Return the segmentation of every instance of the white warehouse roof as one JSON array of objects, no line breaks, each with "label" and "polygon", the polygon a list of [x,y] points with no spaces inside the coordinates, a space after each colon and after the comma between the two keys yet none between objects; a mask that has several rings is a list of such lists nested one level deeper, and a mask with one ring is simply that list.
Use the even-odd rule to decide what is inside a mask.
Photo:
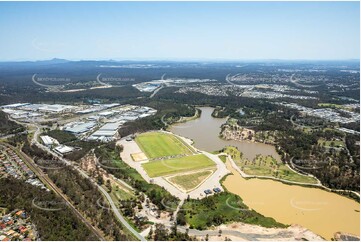
[{"label": "white warehouse roof", "polygon": [[79,134],[79,133],[83,133],[90,130],[90,129],[96,125],[96,123],[94,122],[89,122],[85,123],[79,124],[69,128],[64,129],[69,132]]},{"label": "white warehouse roof", "polygon": [[99,130],[95,132],[90,136],[102,136],[111,137],[115,135],[117,131],[115,130],[110,131],[110,130]]},{"label": "white warehouse roof", "polygon": [[70,152],[73,151],[73,148],[68,146],[62,145],[60,145],[56,147],[55,146],[54,150],[62,154],[65,154]]},{"label": "white warehouse roof", "polygon": [[2,106],[2,108],[17,108],[23,106],[29,105],[31,103],[14,103],[16,104],[11,104]]},{"label": "white warehouse roof", "polygon": [[58,144],[60,143],[55,139],[49,136],[45,135],[46,136],[40,136],[40,137],[45,145],[49,145]]},{"label": "white warehouse roof", "polygon": [[39,110],[53,112],[61,112],[65,110],[74,108],[74,106],[66,105],[55,104],[53,105],[45,105],[39,108]]},{"label": "white warehouse roof", "polygon": [[108,123],[104,125],[98,130],[104,131],[108,131],[109,130],[113,131],[118,129],[119,125],[118,123]]},{"label": "white warehouse roof", "polygon": [[112,111],[105,111],[100,113],[99,112],[99,116],[108,116],[114,114],[114,112]]},{"label": "white warehouse roof", "polygon": [[115,106],[120,106],[120,104],[118,103],[112,103],[110,104],[103,104],[104,107],[108,108],[117,107]]}]

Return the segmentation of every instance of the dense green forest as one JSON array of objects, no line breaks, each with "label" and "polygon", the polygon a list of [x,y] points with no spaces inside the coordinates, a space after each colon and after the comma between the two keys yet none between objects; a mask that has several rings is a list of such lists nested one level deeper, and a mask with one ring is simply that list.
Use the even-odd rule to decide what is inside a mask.
[{"label": "dense green forest", "polygon": [[7,114],[2,111],[0,111],[0,136],[10,134],[21,132],[25,130],[26,129],[22,126],[8,119]]},{"label": "dense green forest", "polygon": [[104,233],[109,239],[118,240],[133,240],[132,235],[126,235],[123,231],[124,229],[122,225],[117,219],[111,210],[107,209],[103,209],[97,204],[108,204],[97,188],[87,179],[83,177],[76,171],[67,165],[66,167],[59,169],[48,170],[48,175],[54,182],[70,199],[78,210],[82,211],[91,222],[97,227],[104,232]]},{"label": "dense green forest", "polygon": [[[70,198],[75,207],[88,217],[94,225],[101,229],[108,238],[116,240],[133,240],[133,237],[124,233],[122,225],[111,211],[105,209],[101,209],[98,205],[98,201],[102,204],[107,204],[103,197],[96,187],[87,179],[82,176],[72,168],[68,166],[62,165],[58,162],[49,163],[55,168],[58,167],[62,169],[50,169],[44,170],[55,184]],[[45,152],[35,145],[30,145],[27,137],[24,135],[15,139],[15,142],[22,142],[23,146],[22,150],[35,160],[34,161],[43,166],[43,160],[51,160],[56,159],[51,155]],[[12,142],[14,142],[13,138]]]},{"label": "dense green forest", "polygon": [[[7,207],[10,211],[16,209],[23,209],[30,214],[31,220],[34,223],[39,234],[40,239],[44,241],[49,240],[98,240],[95,236],[73,213],[68,207],[64,205],[61,199],[56,196],[53,192],[48,192],[39,188],[19,180],[8,178],[0,179],[0,207]],[[56,211],[46,211],[35,207],[32,203],[34,199],[38,199],[43,205],[52,204],[59,204],[61,209]]]},{"label": "dense green forest", "polygon": [[[360,139],[358,135],[345,135],[335,129],[333,124],[316,118],[312,118],[313,124],[304,123],[311,126],[318,126],[309,132],[295,128],[290,120],[292,116],[298,117],[298,111],[284,107],[274,105],[262,106],[263,105],[243,106],[244,115],[238,118],[238,124],[242,126],[248,126],[259,132],[270,131],[276,131],[277,135],[275,135],[277,150],[284,162],[290,162],[291,157],[302,171],[302,167],[305,167],[304,172],[315,175],[325,186],[336,189],[341,189],[358,191],[360,188],[360,180],[359,176],[360,162],[359,147],[356,142]],[[322,138],[329,140],[334,139],[344,140],[354,162],[350,162],[346,150],[327,149],[321,146],[317,141]],[[313,166],[318,167],[317,169],[308,169]]]}]

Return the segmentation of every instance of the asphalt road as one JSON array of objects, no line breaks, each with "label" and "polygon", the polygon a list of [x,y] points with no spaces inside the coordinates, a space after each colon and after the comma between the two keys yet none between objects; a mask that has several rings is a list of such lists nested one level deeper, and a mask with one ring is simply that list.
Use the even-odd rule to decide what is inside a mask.
[{"label": "asphalt road", "polygon": [[[114,213],[121,223],[137,238],[142,241],[146,241],[146,239],[135,230],[134,229],[124,218],[119,212],[115,205],[113,201],[107,192],[93,180],[82,170],[79,167],[71,166],[76,170],[83,176],[93,182],[93,184],[97,186],[100,191],[101,191],[108,201]],[[40,129],[38,129],[35,133],[33,137],[33,140],[38,147],[58,158],[64,162],[69,165],[72,165],[72,162],[69,161],[60,156],[53,152],[49,149],[41,144],[37,141],[37,137]]]},{"label": "asphalt road", "polygon": [[160,87],[155,90],[154,91],[150,96],[149,98],[153,98],[157,93],[159,91],[164,87],[164,85],[163,83]]},{"label": "asphalt road", "polygon": [[[31,143],[34,144],[46,152],[51,154],[66,164],[71,166],[76,170],[83,176],[93,182],[98,188],[105,196],[110,204],[114,213],[119,220],[134,236],[140,240],[145,241],[146,241],[145,238],[132,228],[129,224],[119,212],[114,204],[114,203],[108,193],[100,186],[94,181],[82,170],[78,167],[74,166],[72,162],[60,156],[45,146],[38,142],[38,136],[39,136],[41,132],[41,128],[40,126],[36,126],[36,130],[33,136]],[[75,208],[76,212],[80,214]]]},{"label": "asphalt road", "polygon": [[8,144],[4,144],[7,146],[14,150],[15,150],[20,154],[24,161],[27,165],[37,176],[46,186],[52,190],[65,201],[68,206],[83,223],[95,234],[98,239],[104,241],[105,239],[91,224],[91,223],[87,221],[85,217],[83,217],[81,213],[76,209],[68,199],[62,192],[52,181],[46,174],[44,174],[42,170],[38,168],[31,158],[21,151],[17,150],[12,146]]},{"label": "asphalt road", "polygon": [[102,187],[97,184],[98,189],[100,190],[107,199],[109,202],[112,209],[114,213],[123,225],[138,239],[142,241],[146,241],[146,239],[131,226],[128,223],[124,218],[119,212],[117,208],[112,200],[110,196]]}]

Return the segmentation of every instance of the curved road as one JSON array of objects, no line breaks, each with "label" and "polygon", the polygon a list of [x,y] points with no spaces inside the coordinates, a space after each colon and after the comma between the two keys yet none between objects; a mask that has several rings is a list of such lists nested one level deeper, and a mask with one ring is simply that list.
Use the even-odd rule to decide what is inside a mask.
[{"label": "curved road", "polygon": [[295,74],[296,73],[292,74],[289,80],[290,82],[294,84],[298,87],[307,88],[313,88],[321,86],[322,85],[306,85],[298,83],[296,79],[294,79]]},{"label": "curved road", "polygon": [[119,212],[110,196],[109,195],[105,190],[94,181],[82,170],[80,168],[73,165],[72,164],[72,162],[58,155],[50,150],[46,147],[39,143],[37,139],[38,136],[41,128],[37,127],[38,128],[34,134],[33,139],[34,143],[40,148],[56,157],[65,163],[72,166],[75,170],[76,170],[84,177],[88,179],[93,182],[93,184],[97,186],[100,191],[101,191],[108,201],[114,213],[121,223],[137,238],[142,241],[146,241],[145,238],[136,231],[134,229],[124,218]]},{"label": "curved road", "polygon": [[[19,123],[23,125],[30,126],[34,125],[36,128],[36,130],[31,141],[32,144],[34,144],[44,151],[51,154],[52,155],[60,160],[66,164],[71,166],[83,176],[93,182],[103,194],[106,198],[111,206],[114,213],[119,220],[134,236],[140,240],[145,241],[146,241],[145,238],[136,231],[131,226],[124,218],[119,212],[111,198],[107,192],[100,186],[94,181],[82,170],[78,167],[74,166],[73,162],[70,161],[60,156],[45,146],[38,142],[38,137],[40,134],[41,128],[42,127],[34,124],[30,125],[30,124],[21,123],[17,121]],[[80,214],[77,210],[75,211]]]},{"label": "curved road", "polygon": [[146,241],[146,239],[140,234],[131,226],[128,223],[124,218],[119,212],[117,208],[112,200],[110,196],[102,187],[97,184],[96,184],[99,190],[102,192],[109,202],[110,205],[114,213],[118,218],[123,225],[138,239],[142,241]]}]

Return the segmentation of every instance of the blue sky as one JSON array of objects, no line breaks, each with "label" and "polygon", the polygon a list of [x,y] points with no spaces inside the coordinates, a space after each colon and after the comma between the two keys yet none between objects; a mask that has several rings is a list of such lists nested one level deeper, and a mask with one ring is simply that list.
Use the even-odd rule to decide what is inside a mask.
[{"label": "blue sky", "polygon": [[272,59],[360,59],[360,2],[0,2],[0,60],[35,60],[56,58],[77,59],[225,59],[239,60]]}]

